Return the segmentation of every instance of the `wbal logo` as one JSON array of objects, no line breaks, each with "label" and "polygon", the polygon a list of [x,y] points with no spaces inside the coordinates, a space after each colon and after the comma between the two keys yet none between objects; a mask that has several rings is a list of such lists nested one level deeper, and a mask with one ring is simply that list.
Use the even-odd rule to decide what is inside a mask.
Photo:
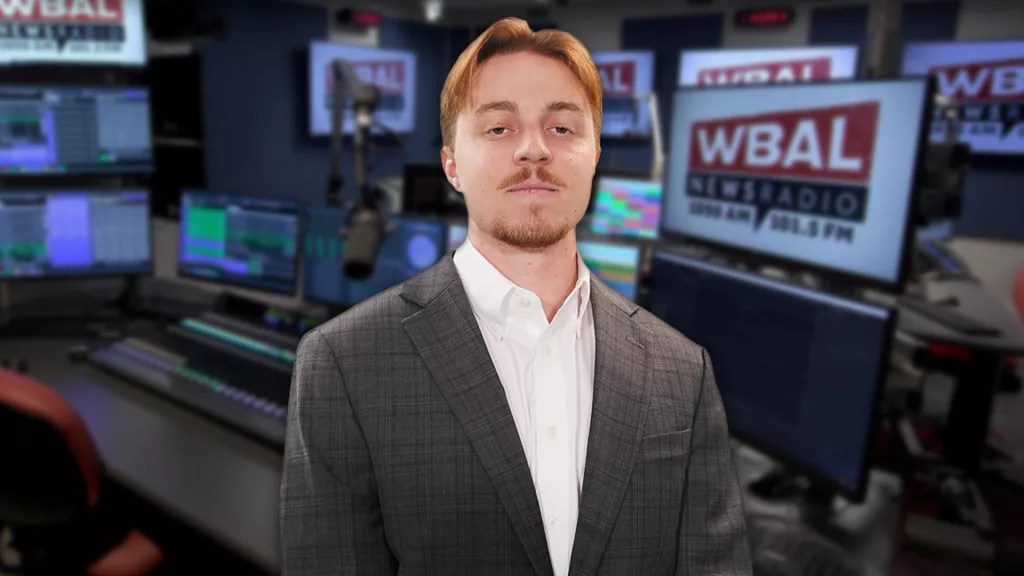
[{"label": "wbal logo", "polygon": [[788,61],[766,62],[704,69],[698,72],[697,80],[698,86],[757,84],[787,83],[826,80],[831,77],[832,60],[828,57],[822,57]]},{"label": "wbal logo", "polygon": [[[866,214],[880,104],[874,100],[852,104],[713,119],[694,123],[691,129],[686,194],[695,206],[706,206],[702,201],[724,202],[739,209],[728,219],[749,222],[759,230],[768,212],[781,211],[852,223],[864,222]],[[695,213],[715,217],[703,208]]]}]

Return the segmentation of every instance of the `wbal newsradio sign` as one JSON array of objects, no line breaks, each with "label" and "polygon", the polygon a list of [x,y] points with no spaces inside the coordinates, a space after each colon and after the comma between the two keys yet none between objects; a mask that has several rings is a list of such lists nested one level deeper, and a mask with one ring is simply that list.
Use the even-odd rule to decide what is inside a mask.
[{"label": "wbal newsradio sign", "polygon": [[769,231],[840,243],[853,243],[857,224],[865,222],[880,105],[876,100],[849,104],[702,120],[691,125],[687,176],[685,187],[690,217],[746,223],[758,232],[766,227]]},{"label": "wbal newsradio sign", "polygon": [[[1024,57],[1016,57],[932,67],[930,74],[935,76],[940,93],[956,101],[961,134],[967,138],[988,136],[1004,140],[1011,139],[1016,140],[1018,145],[1024,148]],[[942,110],[937,110],[936,121],[933,125],[933,135],[937,140],[945,133],[947,126],[940,116]]]},{"label": "wbal newsradio sign", "polygon": [[[48,61],[139,62],[144,58],[141,35],[142,31],[140,0],[0,0],[0,61]],[[126,15],[126,4],[131,4],[131,10]]]}]

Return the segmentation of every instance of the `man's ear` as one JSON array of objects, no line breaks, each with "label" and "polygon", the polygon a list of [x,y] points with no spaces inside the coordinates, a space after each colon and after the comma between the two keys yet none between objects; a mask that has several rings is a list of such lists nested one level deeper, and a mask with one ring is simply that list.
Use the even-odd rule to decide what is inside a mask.
[{"label": "man's ear", "polygon": [[450,147],[444,146],[441,150],[441,158],[443,170],[448,180],[456,191],[462,192],[461,190],[456,168],[454,155]]}]

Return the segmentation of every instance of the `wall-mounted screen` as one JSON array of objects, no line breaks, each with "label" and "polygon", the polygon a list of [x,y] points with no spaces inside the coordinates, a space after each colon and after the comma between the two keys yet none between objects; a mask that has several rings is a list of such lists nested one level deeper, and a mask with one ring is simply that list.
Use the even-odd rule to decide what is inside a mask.
[{"label": "wall-mounted screen", "polygon": [[662,231],[757,254],[763,254],[896,288],[903,280],[909,222],[930,100],[929,82],[923,79],[682,89],[676,95]]},{"label": "wall-mounted screen", "polygon": [[146,63],[146,44],[142,0],[2,0],[0,4],[0,64],[120,65],[140,66]]},{"label": "wall-mounted screen", "polygon": [[679,86],[703,86],[807,82],[854,78],[856,74],[858,48],[854,46],[760,49],[727,49],[683,51],[680,58]]},{"label": "wall-mounted screen", "polygon": [[604,88],[602,137],[648,136],[650,132],[650,114],[646,105],[636,97],[652,92],[653,83],[654,56],[652,52],[636,51],[625,52],[597,52],[591,54],[600,74]]},{"label": "wall-mounted screen", "polygon": [[[313,42],[310,49],[309,66],[309,110],[310,134],[315,135],[330,135],[332,104],[335,83],[331,67],[334,60],[343,59],[348,61],[356,75],[364,82],[374,85],[380,93],[380,101],[374,116],[375,122],[396,133],[408,133],[413,131],[415,120],[417,56],[409,52],[321,42]],[[343,122],[343,133],[352,134],[354,130],[351,106],[346,106]],[[373,131],[379,133],[383,131],[379,126],[375,126]]]},{"label": "wall-mounted screen", "polygon": [[[959,141],[970,145],[973,152],[989,154],[1024,154],[1024,63],[1024,41],[1002,41],[994,42],[932,43],[910,44],[905,47],[901,73],[907,76],[934,75],[938,92],[954,100],[959,121]],[[936,118],[931,123],[931,141],[945,141],[950,127],[948,120]]]}]

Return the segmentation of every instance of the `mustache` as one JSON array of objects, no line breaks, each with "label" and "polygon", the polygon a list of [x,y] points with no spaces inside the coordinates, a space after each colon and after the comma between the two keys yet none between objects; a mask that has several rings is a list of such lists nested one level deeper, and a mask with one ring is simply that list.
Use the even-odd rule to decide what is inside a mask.
[{"label": "mustache", "polygon": [[[534,173],[530,168],[525,167],[503,180],[499,186],[500,190],[511,188],[529,180]],[[542,182],[556,188],[564,188],[566,183],[546,168],[542,166],[536,169],[536,178]]]}]

